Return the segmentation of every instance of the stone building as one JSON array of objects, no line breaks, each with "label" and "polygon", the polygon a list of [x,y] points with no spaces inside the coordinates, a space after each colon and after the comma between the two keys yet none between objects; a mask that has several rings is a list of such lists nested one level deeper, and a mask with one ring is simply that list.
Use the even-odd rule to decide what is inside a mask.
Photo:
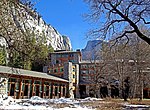
[{"label": "stone building", "polygon": [[[113,98],[122,96],[121,95],[121,90],[119,90],[119,85],[120,81],[117,79],[115,78],[114,80],[114,73],[110,73],[109,69],[110,68],[106,67],[105,70],[100,69],[106,64],[101,60],[92,61],[88,60],[84,61],[82,60],[82,56],[80,51],[57,51],[49,54],[49,58],[47,62],[47,66],[46,66],[43,68],[44,72],[49,73],[47,74],[53,75],[58,77],[63,78],[69,81],[68,92],[68,96],[72,98],[76,97],[77,99],[78,97],[82,98],[90,96],[93,97],[108,97],[106,96],[115,97]],[[144,86],[144,97],[150,97],[150,95],[149,88],[147,87],[145,88]],[[130,62],[129,65],[126,67],[130,67]],[[110,63],[111,66],[111,60],[109,63]],[[133,73],[133,71],[130,72]]]},{"label": "stone building", "polygon": [[69,97],[74,98],[74,97],[78,98],[80,97],[79,94],[79,64],[81,61],[81,52],[79,51],[66,51],[60,50],[62,51],[57,51],[50,53],[49,54],[48,58],[49,58],[47,62],[47,66],[44,67],[43,70],[45,72],[51,75],[52,75],[63,78],[69,81]]},{"label": "stone building", "polygon": [[[100,73],[103,71],[99,71],[100,67],[101,64],[102,66],[102,61],[98,60],[92,61],[86,60],[81,62],[80,61],[79,72],[80,73],[79,76],[80,76],[79,79],[80,79],[79,82],[79,86],[80,94],[81,98],[88,97],[86,96],[95,97],[102,97],[101,95],[102,93],[105,94],[105,98],[108,94],[108,90],[107,89],[108,83],[106,79],[107,75],[106,77],[105,74]],[[102,92],[103,91],[101,94],[101,88],[102,90],[103,88]]]}]

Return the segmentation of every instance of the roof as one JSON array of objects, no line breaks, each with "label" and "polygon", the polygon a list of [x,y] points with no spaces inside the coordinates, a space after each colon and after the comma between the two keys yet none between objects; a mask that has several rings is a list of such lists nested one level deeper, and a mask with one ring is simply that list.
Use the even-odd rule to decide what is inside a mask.
[{"label": "roof", "polygon": [[88,81],[82,80],[82,82],[81,80],[79,84],[82,85],[94,84],[94,81]]},{"label": "roof", "polygon": [[50,54],[59,54],[72,53],[82,53],[79,51],[58,51],[56,52],[50,52]]},{"label": "roof", "polygon": [[18,75],[27,76],[39,78],[48,79],[58,81],[67,82],[69,81],[61,78],[60,78],[50,75],[49,75],[46,73],[40,72],[32,71],[21,69],[15,68],[4,66],[0,66],[0,73],[11,74]]},{"label": "roof", "polygon": [[83,60],[79,63],[82,64],[91,64],[98,63],[102,63],[104,61],[100,60]]}]

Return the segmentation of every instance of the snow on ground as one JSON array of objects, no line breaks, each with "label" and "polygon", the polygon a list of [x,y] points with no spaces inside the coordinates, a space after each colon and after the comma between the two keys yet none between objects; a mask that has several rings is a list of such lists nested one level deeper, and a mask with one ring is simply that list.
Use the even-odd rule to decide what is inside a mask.
[{"label": "snow on ground", "polygon": [[100,101],[101,100],[102,101],[104,99],[98,98],[94,98],[88,97],[84,99],[80,99],[81,102],[85,102],[96,101]]},{"label": "snow on ground", "polygon": [[[42,109],[47,110],[94,110],[94,109],[81,106],[80,107],[80,102],[86,102],[91,101],[98,100],[100,99],[92,98],[89,97],[85,99],[76,100],[68,98],[51,99],[44,99],[37,96],[34,96],[29,99],[13,99],[12,97],[4,95],[0,95],[0,109],[26,109],[31,110],[29,109],[40,110]],[[57,104],[63,104],[61,105],[66,104],[68,105],[63,107],[65,108],[58,107],[57,108]]]},{"label": "snow on ground", "polygon": [[129,104],[125,104],[125,110],[134,110],[132,109],[141,110],[149,110],[150,108],[150,106],[146,105],[137,105]]},{"label": "snow on ground", "polygon": [[50,102],[57,103],[66,103],[70,104],[74,103],[78,103],[80,102],[73,100],[75,99],[65,98],[61,97],[63,98],[55,99],[49,99]]},{"label": "snow on ground", "polygon": [[150,107],[146,105],[126,105],[126,107],[130,107],[139,108],[143,108],[146,107],[144,108],[148,107],[146,108]]},{"label": "snow on ground", "polygon": [[[102,101],[102,99],[88,97],[84,99],[76,99],[78,100],[67,98],[62,98],[64,97],[57,99],[44,99],[37,96],[34,96],[29,99],[13,99],[12,97],[4,95],[0,95],[0,109],[17,109],[32,110],[30,109],[39,110],[96,110],[91,108],[93,107],[87,107],[82,104],[84,102],[88,102],[101,101],[105,103],[108,103],[104,101]],[[134,110],[134,107],[137,110],[145,110],[150,109],[150,106],[146,105],[133,105],[126,103],[124,103],[124,110]]]}]

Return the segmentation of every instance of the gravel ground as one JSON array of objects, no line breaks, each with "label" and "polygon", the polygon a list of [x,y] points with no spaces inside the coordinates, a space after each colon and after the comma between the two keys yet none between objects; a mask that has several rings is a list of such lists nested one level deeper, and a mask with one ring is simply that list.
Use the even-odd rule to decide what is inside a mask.
[{"label": "gravel ground", "polygon": [[83,106],[92,107],[93,109],[100,110],[150,110],[150,99],[148,100],[138,101],[137,99],[131,100],[130,100],[126,102],[121,99],[104,99],[103,101],[99,101],[87,102],[80,103],[82,107]]}]

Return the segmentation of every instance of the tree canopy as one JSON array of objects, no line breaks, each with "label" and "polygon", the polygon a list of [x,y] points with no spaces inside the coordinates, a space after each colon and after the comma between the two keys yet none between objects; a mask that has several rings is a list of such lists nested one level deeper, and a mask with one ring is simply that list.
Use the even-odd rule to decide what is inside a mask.
[{"label": "tree canopy", "polygon": [[7,51],[8,57],[9,55],[9,60],[8,65],[14,67],[22,68],[24,69],[28,69],[39,70],[38,66],[35,65],[40,65],[41,69],[45,62],[45,60],[47,57],[49,51],[52,51],[51,46],[47,45],[47,40],[45,34],[44,36],[43,32],[40,33],[34,31],[36,30],[32,28],[30,22],[29,24],[30,16],[34,17],[38,14],[32,9],[33,7],[32,2],[31,4],[30,0],[4,0],[0,1],[0,11],[0,37],[4,39],[5,39],[6,43]]},{"label": "tree canopy", "polygon": [[109,37],[118,36],[115,38],[116,42],[122,38],[124,38],[124,37],[128,39],[127,41],[128,43],[129,37],[128,35],[135,33],[140,38],[149,44],[150,44],[150,36],[145,34],[141,31],[139,27],[141,24],[149,28],[150,20],[149,22],[150,16],[150,0],[84,0],[90,7],[90,12],[87,16],[88,19],[93,21],[97,23],[97,28],[91,31],[90,30],[90,35],[92,35],[96,37],[104,39]]}]

